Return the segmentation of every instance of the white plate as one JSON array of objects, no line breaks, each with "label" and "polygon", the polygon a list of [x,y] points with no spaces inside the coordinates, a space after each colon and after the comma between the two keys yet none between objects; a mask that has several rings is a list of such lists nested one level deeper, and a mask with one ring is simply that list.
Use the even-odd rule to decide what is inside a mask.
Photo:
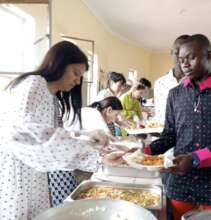
[{"label": "white plate", "polygon": [[137,148],[141,148],[143,147],[143,143],[141,142],[126,140],[121,140],[123,141],[116,141],[111,143],[111,145],[116,146],[124,146],[128,148],[128,149]]},{"label": "white plate", "polygon": [[131,129],[124,129],[126,130],[128,134],[133,135],[143,134],[158,133],[162,133],[163,129],[163,127],[159,127],[155,128],[147,128]]},{"label": "white plate", "polygon": [[129,202],[120,200],[112,200],[101,199],[97,200],[80,200],[67,203],[64,205],[49,209],[35,218],[34,220],[91,220],[157,220],[151,212],[139,206]]}]

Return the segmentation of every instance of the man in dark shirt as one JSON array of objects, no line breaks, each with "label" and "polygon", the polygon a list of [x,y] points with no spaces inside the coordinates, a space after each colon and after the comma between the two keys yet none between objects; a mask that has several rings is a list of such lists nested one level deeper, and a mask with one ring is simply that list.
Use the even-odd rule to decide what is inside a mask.
[{"label": "man in dark shirt", "polygon": [[196,209],[200,206],[211,209],[211,73],[210,69],[211,51],[210,41],[204,35],[198,34],[190,36],[180,48],[179,53],[179,61],[186,78],[180,85],[170,90],[167,103],[166,111],[165,126],[164,130],[159,139],[151,143],[149,147],[144,149],[145,153],[155,154],[153,155],[162,154],[172,147],[174,147],[175,162],[175,166],[164,171],[170,172],[166,188],[168,198],[170,198],[172,203],[174,216],[174,220],[180,220],[182,215],[189,210]]}]

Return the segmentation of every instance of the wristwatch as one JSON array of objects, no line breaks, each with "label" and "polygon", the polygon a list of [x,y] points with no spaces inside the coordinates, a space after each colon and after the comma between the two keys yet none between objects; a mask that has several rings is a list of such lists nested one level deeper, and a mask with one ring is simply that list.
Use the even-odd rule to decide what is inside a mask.
[{"label": "wristwatch", "polygon": [[198,168],[200,164],[200,160],[196,154],[194,153],[192,153],[192,164],[193,168]]}]

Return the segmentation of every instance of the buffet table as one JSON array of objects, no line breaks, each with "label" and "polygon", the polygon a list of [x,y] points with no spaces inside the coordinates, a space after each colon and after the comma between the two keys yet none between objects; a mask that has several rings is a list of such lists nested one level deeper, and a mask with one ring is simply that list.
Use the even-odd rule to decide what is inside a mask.
[{"label": "buffet table", "polygon": [[[154,170],[149,171],[148,169],[137,169],[131,166],[127,163],[119,165],[107,165],[102,160],[102,164],[103,163],[96,173],[92,174],[90,181],[86,181],[81,183],[65,201],[66,202],[70,202],[82,199],[102,198],[123,199],[129,201],[147,209],[159,220],[167,220],[166,197],[162,183],[160,175],[159,170]],[[163,128],[152,128],[150,129],[138,129],[131,131],[130,135],[144,134],[155,133],[161,133]],[[129,142],[130,138],[126,140],[120,140],[116,145],[126,144],[129,149],[135,147]],[[121,196],[113,197],[113,195],[120,195],[114,190],[121,190]],[[130,194],[131,197],[122,197],[123,193]],[[141,145],[141,142],[135,140],[136,145]],[[150,192],[146,197],[145,194],[142,194],[142,188],[145,193]],[[144,198],[144,203],[138,203]],[[106,191],[106,188],[110,188],[111,191]],[[131,196],[135,192],[136,197]],[[148,201],[155,201],[152,203]],[[98,187],[104,187],[100,189]]]}]

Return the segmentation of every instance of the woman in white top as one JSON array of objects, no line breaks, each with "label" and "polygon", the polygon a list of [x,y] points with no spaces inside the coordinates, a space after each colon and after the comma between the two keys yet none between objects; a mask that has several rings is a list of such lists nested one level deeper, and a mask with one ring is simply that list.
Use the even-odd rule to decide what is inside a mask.
[{"label": "woman in white top", "polygon": [[124,75],[120,73],[112,72],[109,74],[107,85],[107,88],[100,91],[97,96],[96,99],[96,101],[100,101],[107,97],[112,96],[114,96],[119,97],[121,94],[121,92],[126,82]]},{"label": "woman in white top", "polygon": [[[93,126],[92,124],[92,130],[97,129],[97,128],[100,129],[100,120],[103,124],[104,121],[104,126],[106,128],[102,129],[106,132],[106,129],[110,130],[111,134],[114,135],[115,135],[115,131],[111,129],[108,125],[112,123],[116,123],[118,120],[118,116],[119,116],[121,111],[123,110],[122,105],[119,99],[118,98],[114,96],[110,96],[100,101],[96,102],[89,106],[94,109],[92,110],[96,110],[100,113],[101,117],[101,121],[99,116],[99,120],[95,122],[97,126]],[[82,120],[88,117],[87,110],[85,115],[82,111]],[[86,126],[88,127],[89,126],[85,124],[85,126]],[[94,116],[93,119],[94,121]],[[102,126],[103,128],[103,125],[101,125]]]},{"label": "woman in white top", "polygon": [[[97,163],[99,154],[92,143],[76,139],[74,134],[60,127],[57,119],[69,114],[71,108],[74,112],[74,116],[80,119],[81,95],[81,79],[84,73],[88,68],[87,58],[79,48],[70,42],[65,41],[58,43],[49,50],[42,64],[36,71],[24,74],[20,76],[11,83],[6,91],[1,95],[0,122],[0,220],[30,220],[41,211],[49,207],[49,195],[47,173],[48,171],[63,170],[84,169],[94,171],[97,167]],[[90,134],[93,139],[98,140],[103,145],[107,144],[108,140],[108,136],[94,132]],[[68,103],[70,95],[72,98],[72,103]]]},{"label": "woman in white top", "polygon": [[[123,74],[115,72],[110,72],[108,77],[107,88],[100,91],[97,96],[96,99],[96,101],[100,101],[104,99],[105,98],[112,96],[120,97],[125,86],[126,82],[126,80]],[[114,132],[116,128],[115,127],[113,123],[109,123],[111,124],[108,124],[109,129],[113,131]]]},{"label": "woman in white top", "polygon": [[[81,129],[86,131],[103,130],[107,134],[111,134],[115,135],[113,130],[107,125],[116,122],[119,114],[122,109],[121,103],[119,99],[113,96],[112,96],[99,101],[94,103],[88,107],[83,107],[81,110],[81,127],[78,120],[75,120],[74,123],[71,123],[71,115],[69,121],[66,121],[64,125],[66,129],[71,131],[76,130],[76,131]],[[52,173],[50,173],[50,178],[55,180],[50,182],[50,187],[54,195],[52,195],[54,204],[58,204],[62,202],[61,199],[61,187],[58,185],[69,186],[62,189],[65,190],[70,194],[69,191],[73,191],[77,185],[75,181],[74,173],[81,173],[81,171],[72,172],[72,175],[67,175],[61,176],[60,171],[58,171],[55,176],[55,171],[52,178]],[[69,184],[65,183],[65,179],[69,179]],[[57,199],[60,198],[60,202],[59,199]],[[59,186],[59,191],[58,189]],[[64,196],[63,199],[64,201]]]},{"label": "woman in white top", "polygon": [[117,97],[111,96],[97,102],[95,102],[89,107],[82,108],[82,113],[81,111],[82,116],[82,120],[83,128],[86,130],[92,131],[97,129],[101,129],[105,132],[107,133],[111,133],[114,135],[113,131],[109,129],[108,124],[117,122],[118,121],[118,117],[123,108],[122,109],[122,105],[120,101]]}]

